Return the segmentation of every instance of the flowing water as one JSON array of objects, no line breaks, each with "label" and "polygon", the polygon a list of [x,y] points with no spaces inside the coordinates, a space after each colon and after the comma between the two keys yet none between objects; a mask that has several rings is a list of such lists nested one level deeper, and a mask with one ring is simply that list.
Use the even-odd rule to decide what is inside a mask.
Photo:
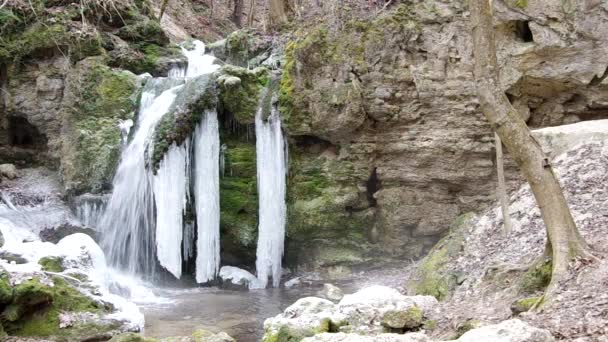
[{"label": "flowing water", "polygon": [[264,122],[262,109],[258,110],[255,120],[256,134],[257,179],[259,199],[259,223],[258,228],[259,234],[257,248],[256,271],[262,287],[266,287],[269,275],[273,277],[273,287],[278,287],[281,277],[281,261],[283,254],[286,217],[286,206],[285,202],[286,188],[286,166],[285,143],[282,133],[280,117],[277,109],[273,108],[268,120]]}]

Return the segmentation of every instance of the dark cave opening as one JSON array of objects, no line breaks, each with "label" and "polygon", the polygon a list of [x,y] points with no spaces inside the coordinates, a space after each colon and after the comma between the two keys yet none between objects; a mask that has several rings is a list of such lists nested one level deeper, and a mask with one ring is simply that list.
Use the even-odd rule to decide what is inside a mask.
[{"label": "dark cave opening", "polygon": [[532,42],[534,41],[532,32],[529,26],[529,21],[517,20],[514,26],[516,37],[520,40],[524,42]]},{"label": "dark cave opening", "polygon": [[26,118],[12,116],[8,118],[8,143],[10,146],[26,148],[44,149],[47,143],[46,138],[36,127],[31,124]]}]

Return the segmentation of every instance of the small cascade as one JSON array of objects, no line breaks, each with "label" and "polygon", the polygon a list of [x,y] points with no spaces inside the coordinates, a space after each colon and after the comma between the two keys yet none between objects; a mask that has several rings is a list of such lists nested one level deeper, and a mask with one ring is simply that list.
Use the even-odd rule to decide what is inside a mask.
[{"label": "small cascade", "polygon": [[220,152],[219,135],[219,125],[216,111],[208,111],[200,124],[195,131],[194,143],[195,157],[194,192],[198,232],[196,267],[196,280],[199,284],[213,279],[219,270],[220,260],[220,254],[219,227],[220,223],[219,192],[219,156]]},{"label": "small cascade", "polygon": [[273,277],[273,287],[278,287],[281,279],[281,261],[284,250],[284,241],[286,218],[286,205],[285,201],[286,191],[286,162],[285,143],[282,132],[280,117],[277,109],[273,107],[270,115],[266,122],[263,118],[263,109],[259,109],[255,117],[256,139],[257,179],[259,202],[259,216],[257,254],[256,266],[258,279],[262,288],[266,287],[269,275]]},{"label": "small cascade", "polygon": [[157,256],[160,264],[177,278],[181,277],[182,260],[181,255],[181,247],[183,235],[182,229],[183,225],[183,218],[189,198],[190,148],[188,139],[182,146],[172,145],[161,162],[157,174],[154,178],[154,195],[156,207],[156,236]]},{"label": "small cascade", "polygon": [[107,199],[105,196],[99,196],[88,194],[84,194],[76,198],[73,205],[75,217],[85,226],[93,228],[99,226],[101,218],[105,210]]}]

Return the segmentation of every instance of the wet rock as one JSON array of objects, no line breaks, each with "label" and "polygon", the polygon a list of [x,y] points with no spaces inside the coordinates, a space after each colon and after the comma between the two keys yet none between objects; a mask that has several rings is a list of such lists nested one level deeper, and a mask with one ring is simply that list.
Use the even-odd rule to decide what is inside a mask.
[{"label": "wet rock", "polygon": [[16,167],[12,164],[0,164],[0,178],[14,179],[18,177],[18,172]]},{"label": "wet rock", "polygon": [[513,320],[504,321],[498,324],[487,326],[471,330],[460,337],[457,341],[462,342],[495,341],[514,342],[551,342],[556,341],[549,331],[542,329],[536,328],[518,319],[511,319]]},{"label": "wet rock", "polygon": [[20,264],[24,264],[28,262],[27,259],[23,258],[21,255],[3,251],[4,252],[0,252],[0,259],[4,259],[10,263]]},{"label": "wet rock", "polygon": [[327,283],[322,286],[324,287],[323,288],[321,292],[320,291],[321,296],[333,301],[340,301],[344,296],[344,294],[340,288],[334,285]]},{"label": "wet rock", "polygon": [[285,282],[284,285],[287,288],[291,288],[298,287],[300,286],[302,282],[300,277],[295,277]]},{"label": "wet rock", "polygon": [[236,340],[224,332],[214,333],[204,329],[199,329],[192,334],[192,342],[236,342]]},{"label": "wet rock", "polygon": [[422,310],[415,306],[408,309],[399,311],[397,310],[387,312],[383,315],[382,320],[382,324],[387,327],[395,329],[403,329],[410,330],[422,326],[423,322],[423,315]]},{"label": "wet rock", "polygon": [[39,234],[40,239],[45,242],[58,243],[62,239],[72,234],[81,233],[89,236],[95,240],[97,237],[97,232],[90,228],[74,225],[70,223],[66,223],[56,228],[49,228],[42,230]]}]

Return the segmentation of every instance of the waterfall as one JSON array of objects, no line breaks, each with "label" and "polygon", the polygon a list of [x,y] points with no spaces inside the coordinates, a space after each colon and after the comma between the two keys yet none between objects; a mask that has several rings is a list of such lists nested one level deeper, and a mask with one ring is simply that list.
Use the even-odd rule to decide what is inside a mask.
[{"label": "waterfall", "polygon": [[286,163],[285,142],[282,134],[280,117],[277,109],[273,108],[267,122],[263,118],[263,111],[261,107],[255,117],[256,139],[257,176],[259,200],[259,220],[256,268],[261,287],[266,287],[269,276],[272,276],[274,288],[279,285],[282,271],[281,264],[284,248],[284,241],[286,218],[286,205],[285,201],[286,189]]},{"label": "waterfall", "polygon": [[[103,233],[102,246],[106,251],[110,263],[131,273],[138,273],[154,279],[158,263],[176,277],[180,278],[182,270],[182,257],[188,259],[194,255],[194,227],[189,223],[184,223],[183,219],[189,200],[190,192],[191,155],[190,138],[180,145],[171,145],[161,161],[156,176],[147,157],[152,155],[153,149],[151,140],[156,126],[165,114],[182,104],[175,100],[186,98],[186,88],[196,89],[198,83],[189,83],[190,79],[213,72],[218,68],[212,56],[204,55],[205,45],[201,42],[195,41],[191,50],[181,48],[188,61],[187,68],[175,68],[169,72],[169,78],[153,78],[148,81],[143,91],[135,131],[129,144],[123,149],[120,162],[113,183],[113,191],[99,224]],[[209,112],[196,130],[194,142],[195,160],[195,192],[198,230],[197,253],[197,278],[202,282],[210,280],[216,275],[219,264],[219,141],[217,114]],[[129,135],[126,128],[124,136]]]},{"label": "waterfall", "polygon": [[156,125],[168,110],[176,97],[176,93],[181,86],[173,87],[164,91],[156,97],[159,90],[167,86],[163,80],[150,80],[142,94],[136,130],[131,142],[124,150],[113,183],[113,192],[109,200],[104,214],[101,219],[101,228],[103,232],[102,246],[106,251],[108,259],[112,265],[125,269],[130,273],[138,273],[153,277],[155,273],[156,249],[153,238],[155,233],[154,198],[152,186],[153,176],[151,170],[147,169],[145,156],[149,138],[153,132]]},{"label": "waterfall", "polygon": [[161,162],[157,174],[154,178],[154,195],[156,207],[156,236],[157,256],[160,264],[177,278],[181,277],[182,260],[181,255],[183,216],[185,212],[189,197],[190,146],[187,139],[184,144],[180,146],[172,145]]},{"label": "waterfall", "polygon": [[208,111],[200,125],[196,127],[194,141],[195,159],[194,192],[198,232],[196,267],[196,280],[199,284],[213,279],[219,270],[220,260],[219,229],[220,220],[219,197],[219,155],[220,151],[218,119],[216,111]]}]

